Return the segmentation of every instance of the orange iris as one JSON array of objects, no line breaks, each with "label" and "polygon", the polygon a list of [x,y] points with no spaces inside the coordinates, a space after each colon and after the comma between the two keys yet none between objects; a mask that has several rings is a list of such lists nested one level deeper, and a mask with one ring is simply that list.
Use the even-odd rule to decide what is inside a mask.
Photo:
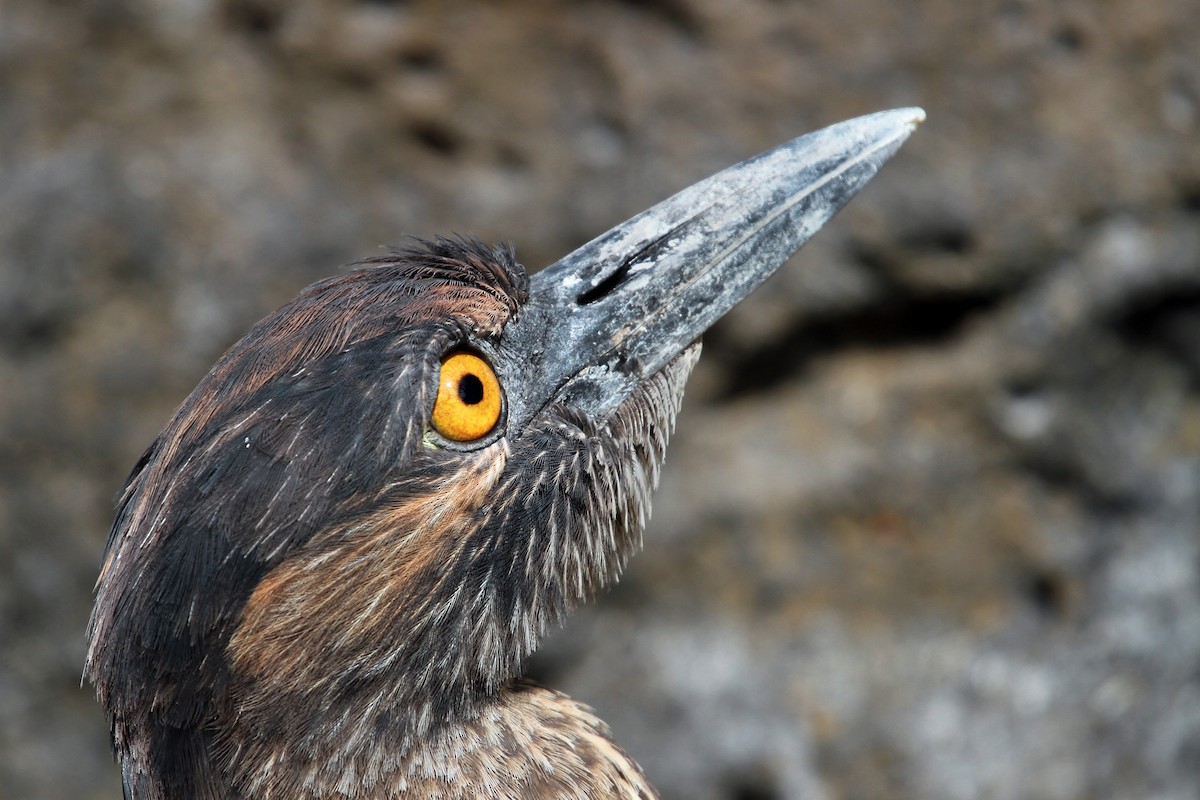
[{"label": "orange iris", "polygon": [[455,352],[442,360],[438,392],[432,415],[432,425],[444,438],[457,442],[469,442],[483,437],[495,427],[501,414],[502,402],[499,382],[493,370],[482,358],[468,352]]}]

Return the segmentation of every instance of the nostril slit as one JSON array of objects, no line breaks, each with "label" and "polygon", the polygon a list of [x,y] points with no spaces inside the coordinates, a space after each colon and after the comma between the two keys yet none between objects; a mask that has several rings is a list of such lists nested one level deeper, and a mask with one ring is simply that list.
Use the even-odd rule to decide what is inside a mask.
[{"label": "nostril slit", "polygon": [[592,288],[580,294],[577,298],[577,304],[583,306],[598,301],[610,293],[622,283],[631,270],[630,262],[624,262],[614,272],[605,278],[598,284]]}]

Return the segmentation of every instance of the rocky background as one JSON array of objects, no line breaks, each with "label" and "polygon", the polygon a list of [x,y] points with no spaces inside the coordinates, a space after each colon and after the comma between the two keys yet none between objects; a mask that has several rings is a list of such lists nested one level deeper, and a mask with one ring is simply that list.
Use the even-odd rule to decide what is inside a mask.
[{"label": "rocky background", "polygon": [[0,798],[119,798],[104,720],[80,678],[85,620],[115,493],[131,464],[219,353],[256,320],[308,283],[405,236],[463,232],[512,241],[535,269],[695,179],[808,130],[879,108],[922,104],[930,119],[858,199],[777,277],[712,331],[684,409],[644,551],[619,586],[548,642],[531,673],[595,705],[669,799],[1200,798],[1200,17],[1192,0],[919,0],[512,2],[212,0],[3,0],[0,24]]}]

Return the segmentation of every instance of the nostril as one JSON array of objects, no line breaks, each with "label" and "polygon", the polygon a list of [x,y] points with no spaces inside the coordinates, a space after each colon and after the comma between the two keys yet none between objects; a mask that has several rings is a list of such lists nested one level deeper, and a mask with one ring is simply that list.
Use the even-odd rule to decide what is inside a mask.
[{"label": "nostril", "polygon": [[670,256],[671,251],[696,222],[700,215],[698,214],[675,224],[663,234],[649,241],[623,260],[621,264],[608,276],[595,286],[577,296],[576,303],[581,306],[596,302],[612,292],[634,272],[639,272],[652,267]]},{"label": "nostril", "polygon": [[578,295],[576,301],[579,306],[588,305],[601,299],[610,293],[622,283],[631,270],[631,262],[625,261],[616,270],[592,288]]}]

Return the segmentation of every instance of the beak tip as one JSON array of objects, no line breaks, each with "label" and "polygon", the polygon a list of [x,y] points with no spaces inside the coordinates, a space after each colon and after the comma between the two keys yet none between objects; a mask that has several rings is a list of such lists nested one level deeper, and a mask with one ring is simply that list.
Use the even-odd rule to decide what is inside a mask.
[{"label": "beak tip", "polygon": [[925,110],[919,106],[899,108],[868,115],[857,120],[849,120],[850,124],[861,121],[871,125],[878,134],[887,138],[898,137],[901,142],[909,137],[927,118]]}]

